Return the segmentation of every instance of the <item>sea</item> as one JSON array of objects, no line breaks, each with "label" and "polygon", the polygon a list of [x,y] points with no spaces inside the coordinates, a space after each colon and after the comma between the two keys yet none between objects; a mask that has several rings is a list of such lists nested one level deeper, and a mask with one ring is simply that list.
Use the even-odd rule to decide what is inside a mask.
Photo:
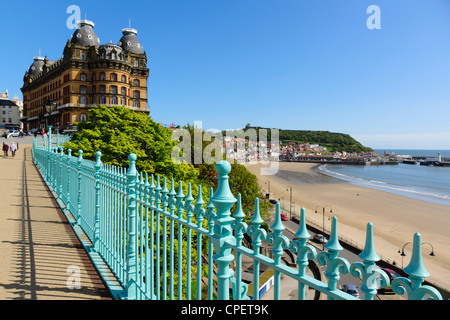
[{"label": "sea", "polygon": [[[328,164],[321,165],[318,169],[320,173],[343,180],[349,183],[401,195],[408,197],[426,201],[450,206],[450,167],[439,167],[408,164],[401,163],[397,165],[378,165],[370,166],[350,165]],[[381,154],[385,152],[401,155],[422,156],[437,157],[439,152],[443,158],[450,158],[450,150],[429,150],[383,149],[375,151]]]}]

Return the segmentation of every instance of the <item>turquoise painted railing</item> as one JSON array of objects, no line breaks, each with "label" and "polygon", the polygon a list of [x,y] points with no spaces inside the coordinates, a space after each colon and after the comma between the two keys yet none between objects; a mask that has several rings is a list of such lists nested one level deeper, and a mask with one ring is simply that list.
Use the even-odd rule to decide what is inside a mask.
[{"label": "turquoise painted railing", "polygon": [[[99,254],[122,287],[117,299],[199,299],[242,300],[249,299],[248,286],[243,280],[243,257],[253,261],[253,288],[260,288],[259,270],[262,264],[274,270],[274,299],[280,299],[282,290],[281,275],[289,277],[298,283],[298,299],[305,300],[307,287],[312,288],[326,295],[328,299],[352,300],[357,298],[338,289],[337,284],[341,274],[349,274],[362,280],[361,290],[363,299],[372,300],[377,292],[377,286],[391,286],[395,293],[405,295],[407,299],[443,299],[438,290],[422,283],[429,275],[422,262],[420,234],[415,234],[413,252],[410,263],[404,270],[409,276],[394,279],[390,285],[387,274],[374,266],[380,259],[374,250],[372,224],[368,223],[365,248],[359,256],[362,261],[351,264],[338,254],[342,249],[337,236],[337,218],[333,218],[330,238],[323,252],[317,253],[316,248],[306,243],[310,237],[305,224],[305,211],[302,207],[299,227],[294,240],[290,241],[282,234],[284,227],[281,220],[279,203],[276,207],[275,220],[268,234],[261,226],[263,222],[259,213],[259,200],[255,198],[255,210],[249,226],[244,222],[240,194],[235,198],[229,189],[228,176],[232,166],[226,161],[217,162],[216,169],[219,179],[217,191],[209,190],[210,200],[205,206],[200,186],[197,199],[193,198],[190,183],[187,190],[187,195],[183,194],[182,181],[177,184],[140,173],[136,170],[137,155],[130,154],[128,169],[108,165],[101,163],[101,152],[96,152],[96,162],[83,159],[83,151],[79,150],[76,158],[69,149],[65,155],[62,146],[38,143],[43,139],[35,139],[33,146],[33,158],[44,179],[65,211],[75,218],[74,227],[81,228],[92,244],[88,250]],[[326,268],[324,282],[307,275],[305,270],[312,259]],[[287,248],[296,255],[296,268],[282,264],[281,256]],[[273,259],[261,254],[262,243],[271,244]],[[244,235],[251,240],[251,248],[243,245]],[[259,292],[250,297],[255,300],[260,299]],[[237,203],[234,213],[229,210]]]}]

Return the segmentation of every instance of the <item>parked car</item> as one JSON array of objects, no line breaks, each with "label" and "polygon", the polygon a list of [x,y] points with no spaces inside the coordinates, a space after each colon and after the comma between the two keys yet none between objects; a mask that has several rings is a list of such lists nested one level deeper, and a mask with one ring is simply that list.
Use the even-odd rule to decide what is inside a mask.
[{"label": "parked car", "polygon": [[349,294],[358,298],[359,298],[359,294],[358,290],[356,286],[351,284],[345,284],[344,286],[343,284],[342,291],[343,291]]},{"label": "parked car", "polygon": [[17,137],[21,134],[20,133],[18,130],[9,130],[5,132],[4,131],[3,136],[7,138],[13,137]]},{"label": "parked car", "polygon": [[392,292],[391,284],[394,279],[398,277],[402,277],[399,274],[392,270],[387,268],[382,268],[383,271],[388,275],[390,283],[388,287],[384,288],[381,288],[381,286],[378,290],[378,293],[381,293]]},{"label": "parked car", "polygon": [[327,243],[327,240],[325,236],[321,234],[315,234],[313,238],[316,241],[320,243]]},{"label": "parked car", "polygon": [[286,214],[285,213],[281,213],[281,220],[284,221],[288,221],[288,218]]}]

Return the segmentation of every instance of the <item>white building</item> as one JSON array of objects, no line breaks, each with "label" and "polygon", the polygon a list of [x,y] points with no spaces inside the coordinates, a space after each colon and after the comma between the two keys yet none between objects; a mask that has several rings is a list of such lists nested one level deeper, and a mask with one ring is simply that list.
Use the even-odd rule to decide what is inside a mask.
[{"label": "white building", "polygon": [[[6,92],[0,92],[0,128],[7,129],[21,129],[20,112],[20,107],[13,101],[9,99],[8,89]],[[21,102],[16,95],[13,99],[21,104]]]}]

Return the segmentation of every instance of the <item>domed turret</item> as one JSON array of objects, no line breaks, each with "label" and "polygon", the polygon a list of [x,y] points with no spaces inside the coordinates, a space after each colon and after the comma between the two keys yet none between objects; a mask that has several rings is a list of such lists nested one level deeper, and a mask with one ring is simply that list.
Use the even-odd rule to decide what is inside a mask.
[{"label": "domed turret", "polygon": [[95,25],[92,21],[86,20],[82,20],[78,21],[78,28],[73,34],[71,39],[71,43],[76,44],[78,44],[84,46],[99,46],[100,41],[96,35],[93,29]]},{"label": "domed turret", "polygon": [[124,51],[126,51],[137,54],[141,54],[143,53],[143,49],[136,36],[137,36],[137,30],[130,28],[124,28],[126,29],[122,29],[122,31],[123,35],[118,44]]},{"label": "domed turret", "polygon": [[28,71],[28,74],[31,75],[35,75],[43,71],[43,67],[45,63],[45,58],[41,57],[38,56],[33,58],[34,61],[30,67]]}]

